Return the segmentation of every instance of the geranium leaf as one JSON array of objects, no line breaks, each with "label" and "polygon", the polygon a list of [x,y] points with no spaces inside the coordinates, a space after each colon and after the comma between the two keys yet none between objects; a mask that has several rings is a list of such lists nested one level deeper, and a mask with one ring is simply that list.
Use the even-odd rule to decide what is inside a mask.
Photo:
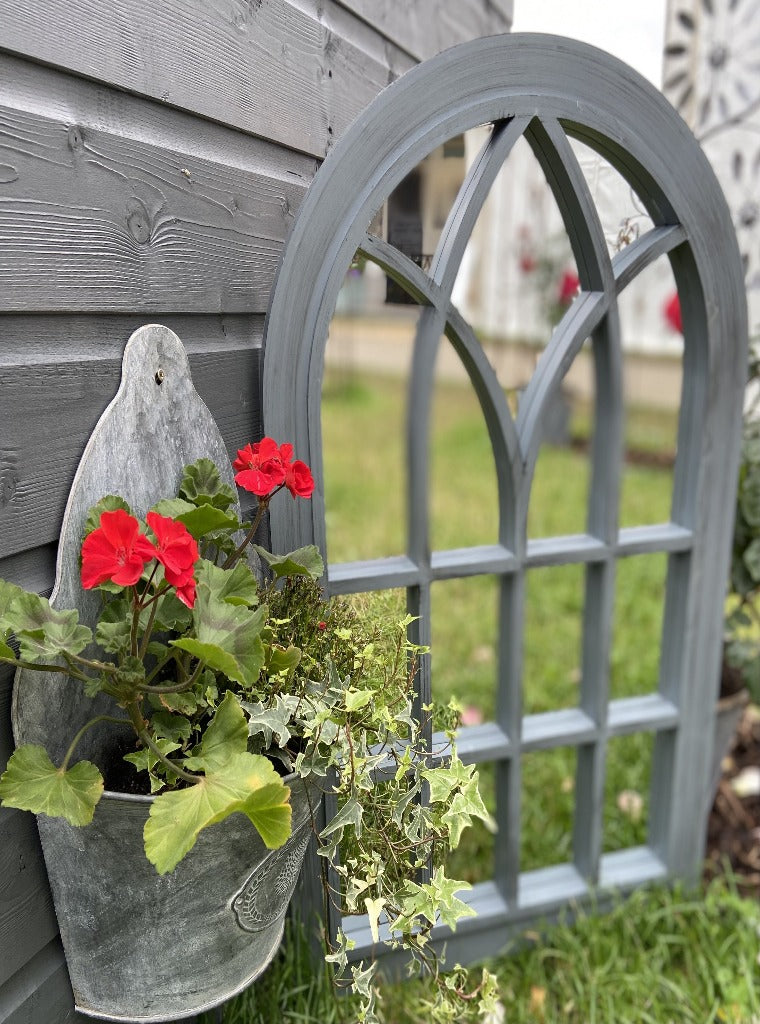
[{"label": "geranium leaf", "polygon": [[153,506],[150,511],[154,511],[160,515],[174,519],[185,513],[193,511],[195,507],[192,503],[182,498],[178,497],[176,498],[166,498],[162,499]]},{"label": "geranium leaf", "polygon": [[312,544],[282,555],[275,555],[258,545],[252,545],[255,550],[266,563],[276,578],[295,576],[308,576],[315,580],[320,578],[324,571],[324,564],[319,550]]},{"label": "geranium leaf", "polygon": [[221,530],[234,531],[240,529],[240,523],[237,517],[229,514],[225,511],[210,504],[203,504],[198,506],[191,506],[191,509],[176,516],[177,520],[183,523],[194,538],[199,539],[210,533]]},{"label": "geranium leaf", "polygon": [[224,569],[215,565],[207,559],[201,559],[196,566],[196,579],[198,584],[205,584],[216,598],[234,605],[256,606],[259,600],[257,583],[254,575],[250,568],[243,562],[239,562],[231,569]]},{"label": "geranium leaf", "polygon": [[170,872],[193,846],[201,830],[237,812],[245,814],[255,826],[267,848],[275,848],[286,842],[291,830],[290,791],[277,774],[270,761],[263,756],[243,752],[229,755],[196,783],[186,789],[167,792],[154,799],[144,830],[145,852],[160,874]]},{"label": "geranium leaf", "polygon": [[78,612],[74,610],[60,611],[52,608],[47,599],[33,593],[20,591],[6,615],[6,621],[17,635],[23,658],[32,661],[50,659],[64,652],[78,654],[92,641],[92,631],[87,627],[79,624]]},{"label": "geranium leaf", "polygon": [[73,825],[85,825],[90,823],[104,787],[103,779],[97,767],[90,762],[82,761],[65,771],[55,767],[42,746],[30,745],[21,746],[11,755],[6,770],[0,778],[0,799],[7,806],[55,817],[63,817]]},{"label": "geranium leaf", "polygon": [[210,459],[202,458],[185,467],[178,494],[195,505],[209,504],[224,511],[236,502],[236,494],[232,487],[222,481],[218,468]]},{"label": "geranium leaf", "polygon": [[127,502],[122,497],[115,495],[106,495],[88,510],[83,536],[86,536],[94,530],[100,527],[100,520],[101,514],[105,511],[114,511],[120,508],[131,515],[131,510]]},{"label": "geranium leaf", "polygon": [[11,660],[16,660],[16,655],[12,648],[4,642],[0,642],[0,658]]},{"label": "geranium leaf", "polygon": [[211,668],[224,673],[229,679],[247,685],[254,685],[264,664],[264,650],[260,635],[268,610],[265,605],[253,612],[244,607],[236,606],[215,597],[208,586],[202,584],[198,588],[193,614],[196,638],[184,638],[170,642],[175,646],[192,654]]},{"label": "geranium leaf", "polygon": [[190,738],[192,727],[188,719],[180,715],[176,715],[166,711],[156,711],[151,717],[151,726],[158,737],[173,741],[186,740]]},{"label": "geranium leaf", "polygon": [[103,611],[96,627],[95,638],[98,644],[109,653],[124,654],[129,650],[131,641],[131,614],[127,600],[116,600],[110,602]]}]

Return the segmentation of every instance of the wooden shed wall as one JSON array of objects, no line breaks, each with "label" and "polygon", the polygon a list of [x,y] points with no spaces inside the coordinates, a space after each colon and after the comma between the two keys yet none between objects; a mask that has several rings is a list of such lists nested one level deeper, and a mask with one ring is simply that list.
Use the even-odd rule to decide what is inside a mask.
[{"label": "wooden shed wall", "polygon": [[[196,386],[217,419],[231,452],[260,432],[259,371],[263,320],[279,255],[292,219],[318,165],[337,137],[377,92],[416,61],[467,38],[509,30],[512,0],[121,0],[116,5],[102,0],[0,0],[0,576],[45,593],[52,588],[57,537],[69,485],[89,432],[118,387],[122,348],[132,330],[149,320],[165,323],[180,335],[189,351]],[[25,813],[0,809],[0,1024],[68,1024],[76,1019],[33,819]],[[9,716],[12,675],[0,669],[0,771],[12,749]]]}]

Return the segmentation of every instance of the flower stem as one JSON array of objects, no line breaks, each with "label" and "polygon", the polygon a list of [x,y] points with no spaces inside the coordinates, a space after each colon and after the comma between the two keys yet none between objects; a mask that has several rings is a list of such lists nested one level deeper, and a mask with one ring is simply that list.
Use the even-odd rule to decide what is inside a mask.
[{"label": "flower stem", "polygon": [[109,721],[115,723],[128,725],[132,724],[130,719],[105,715],[101,715],[89,720],[75,735],[67,751],[60,768],[60,772],[65,772],[76,747],[84,733],[96,724],[102,721]]},{"label": "flower stem", "polygon": [[272,498],[284,487],[284,483],[275,488],[268,496],[260,497],[255,517],[251,526],[240,545],[235,550],[225,561],[221,567],[225,569],[229,568],[236,563],[246,548],[252,541]]}]

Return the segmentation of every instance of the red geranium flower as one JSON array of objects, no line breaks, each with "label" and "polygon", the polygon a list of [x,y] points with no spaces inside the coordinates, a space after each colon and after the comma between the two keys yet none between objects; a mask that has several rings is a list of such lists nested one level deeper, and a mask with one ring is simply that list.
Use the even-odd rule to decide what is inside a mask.
[{"label": "red geranium flower", "polygon": [[113,511],[104,511],[100,518],[100,525],[85,538],[82,547],[81,581],[84,589],[91,589],[109,580],[121,586],[130,586],[135,584],[142,574],[145,564],[159,554],[145,535],[140,533],[138,521],[121,508]]},{"label": "red geranium flower", "polygon": [[[152,511],[147,514],[147,521],[158,542],[156,556],[163,566],[166,580],[177,589],[177,596],[191,608],[194,601],[195,582],[193,573],[195,564],[199,557],[197,542],[182,523]],[[187,602],[192,598],[192,603]]]},{"label": "red geranium flower", "polygon": [[[285,467],[282,459],[281,450],[272,438],[266,437],[253,445],[249,444],[243,449],[238,450],[238,456],[233,462],[233,469],[238,470],[234,481],[241,487],[261,497],[269,495],[285,481]],[[292,446],[282,446],[289,448],[292,453]]]},{"label": "red geranium flower", "polygon": [[181,585],[175,586],[175,592],[178,599],[188,607],[192,609],[194,606],[196,595],[196,582],[195,578],[191,576]]},{"label": "red geranium flower", "polygon": [[300,497],[306,498],[310,497],[314,489],[314,481],[309,468],[305,463],[299,460],[296,460],[286,467],[285,485],[290,492],[293,498]]},{"label": "red geranium flower", "polygon": [[558,301],[563,305],[569,305],[577,294],[580,284],[577,274],[572,271],[566,270],[563,274],[560,283],[558,294]]},{"label": "red geranium flower", "polygon": [[666,320],[670,327],[676,332],[683,333],[682,317],[678,293],[674,292],[672,296],[667,300],[663,308],[663,313]]}]

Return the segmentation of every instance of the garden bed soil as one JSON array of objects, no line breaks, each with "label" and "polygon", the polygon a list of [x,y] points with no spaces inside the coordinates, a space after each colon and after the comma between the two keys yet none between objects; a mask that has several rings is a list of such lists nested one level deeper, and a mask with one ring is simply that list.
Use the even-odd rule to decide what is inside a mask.
[{"label": "garden bed soil", "polygon": [[760,771],[760,707],[750,704],[745,711],[736,732],[733,747],[723,761],[721,778],[708,820],[705,877],[709,879],[730,870],[743,894],[760,899],[760,792],[744,792],[737,779],[752,780],[752,774]]}]

